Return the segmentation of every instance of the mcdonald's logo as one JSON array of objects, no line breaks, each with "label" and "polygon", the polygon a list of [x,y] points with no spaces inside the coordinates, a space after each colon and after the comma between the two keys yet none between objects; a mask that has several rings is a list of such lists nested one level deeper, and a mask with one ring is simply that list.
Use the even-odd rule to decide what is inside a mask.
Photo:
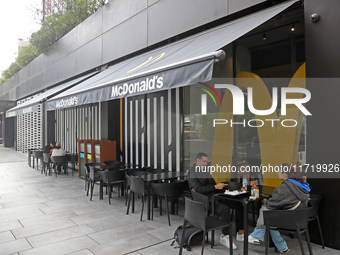
[{"label": "mcdonald's logo", "polygon": [[[292,100],[285,98],[284,104],[291,104],[289,111],[284,112],[282,108],[280,113],[271,110],[264,115],[260,115],[261,111],[254,111],[255,117],[258,122],[265,122],[269,119],[273,119],[278,120],[276,125],[266,125],[257,128],[259,143],[261,154],[261,164],[267,166],[279,166],[283,163],[287,163],[296,164],[298,158],[299,144],[302,126],[303,113],[307,116],[311,116],[303,104],[310,100],[310,94],[306,87],[306,79],[305,64],[303,64],[296,72],[289,83],[288,87],[284,88],[284,92],[291,93]],[[239,103],[239,99],[232,100],[236,98],[235,93],[246,90],[249,92],[248,88],[253,88],[254,103],[257,109],[271,109],[274,104],[276,110],[276,105],[266,85],[258,75],[247,72],[242,72],[237,75],[238,81],[237,86],[230,85],[226,90],[222,100],[223,104],[220,109],[217,119],[232,120],[236,109],[239,106],[242,111],[244,106]],[[233,165],[234,133],[234,128],[230,125],[217,125],[215,129],[214,134],[211,165]],[[276,173],[263,173],[263,184],[269,186],[275,187],[279,185],[280,181],[277,177]],[[288,128],[279,124],[285,119],[293,119],[298,124]],[[232,176],[229,175],[213,173],[216,181],[222,181]],[[244,98],[240,93],[239,98]],[[248,105],[254,105],[251,101]]]},{"label": "mcdonald's logo", "polygon": [[165,52],[164,52],[160,54],[154,57],[155,56],[150,56],[147,60],[138,66],[132,69],[127,72],[128,73],[132,72],[143,67],[146,67],[157,61],[162,58],[165,54]]}]

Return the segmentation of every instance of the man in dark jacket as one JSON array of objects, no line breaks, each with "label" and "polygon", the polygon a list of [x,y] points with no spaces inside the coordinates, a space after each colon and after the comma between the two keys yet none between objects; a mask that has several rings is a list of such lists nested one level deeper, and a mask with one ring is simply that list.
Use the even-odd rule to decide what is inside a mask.
[{"label": "man in dark jacket", "polygon": [[51,154],[52,154],[52,150],[55,148],[56,144],[57,143],[53,140],[49,143],[51,144],[46,145],[44,149],[44,152]]},{"label": "man in dark jacket", "polygon": [[[227,184],[223,183],[216,183],[215,181],[207,170],[208,160],[208,156],[204,153],[198,153],[196,157],[196,164],[193,165],[190,170],[188,180],[190,188],[194,191],[208,196],[210,201],[212,197],[215,193],[223,191]],[[215,200],[214,210],[216,215],[222,219],[226,221],[230,221],[230,208],[225,204],[219,202]],[[230,247],[229,238],[229,228],[223,228],[222,231],[223,234],[220,237],[220,243],[228,248]],[[241,233],[237,235],[237,241],[243,237],[243,226],[241,232]],[[233,244],[233,249],[237,249],[237,245]]]}]

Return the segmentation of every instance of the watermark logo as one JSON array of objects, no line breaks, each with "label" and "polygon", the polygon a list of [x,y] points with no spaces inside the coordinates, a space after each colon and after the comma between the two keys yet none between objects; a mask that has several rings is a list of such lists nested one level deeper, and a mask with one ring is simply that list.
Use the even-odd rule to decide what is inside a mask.
[{"label": "watermark logo", "polygon": [[[281,88],[281,114],[286,116],[287,112],[287,105],[295,105],[304,115],[311,116],[312,114],[307,110],[303,104],[308,102],[311,98],[311,93],[307,89],[295,87],[287,87],[285,88]],[[227,89],[231,92],[233,101],[233,115],[245,115],[244,104],[244,95],[242,90],[235,85],[225,84],[215,84],[214,87],[217,88],[223,88]],[[272,90],[272,104],[270,108],[265,110],[259,110],[254,107],[253,98],[253,88],[248,86],[247,91],[248,98],[247,103],[249,111],[255,115],[265,116],[273,113],[277,110],[278,102],[278,88],[274,87]],[[206,110],[207,106],[206,95],[202,95],[201,100],[201,114],[205,116],[207,112]],[[305,96],[302,98],[298,98],[292,99],[286,97],[288,93],[301,93]],[[215,89],[208,85],[205,85],[210,87],[214,92],[218,97],[218,95]],[[205,89],[201,89],[208,93],[212,97],[211,93]],[[219,98],[222,106],[221,99]],[[214,101],[216,106],[215,99]]]},{"label": "watermark logo", "polygon": [[222,106],[222,101],[216,90],[211,86],[207,84],[199,82],[201,83],[197,83],[204,86],[207,87],[205,88],[197,87],[199,89],[207,93],[207,94],[205,94],[202,94],[201,97],[201,113],[202,115],[206,115],[207,113],[207,95],[208,94],[212,99],[214,102],[215,106],[217,106],[217,105],[216,101],[214,97],[210,91],[206,89],[207,88],[211,90],[216,96],[217,97],[219,101],[221,106]]}]

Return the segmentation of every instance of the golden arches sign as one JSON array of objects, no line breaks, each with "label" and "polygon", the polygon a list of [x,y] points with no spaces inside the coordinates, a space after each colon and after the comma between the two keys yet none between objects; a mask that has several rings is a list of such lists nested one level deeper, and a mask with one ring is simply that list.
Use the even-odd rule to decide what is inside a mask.
[{"label": "golden arches sign", "polygon": [[151,56],[144,62],[138,66],[128,71],[127,73],[129,73],[133,71],[142,67],[146,67],[155,62],[161,58],[165,55],[165,52],[162,53],[156,56],[155,57]]},{"label": "golden arches sign", "polygon": [[[285,116],[277,116],[276,112],[269,115],[263,116],[255,115],[256,120],[277,119],[281,120],[285,118],[295,120],[298,124],[294,127],[286,128],[281,125],[277,125],[273,127],[270,125],[258,127],[258,133],[262,165],[269,166],[267,165],[275,166],[284,163],[289,163],[296,164],[297,162],[299,143],[301,131],[303,114],[295,105],[290,105]],[[216,165],[225,166],[232,165],[232,160],[234,141],[234,130],[232,126],[228,125],[217,125],[215,129],[213,144],[212,157],[211,165]],[[253,88],[253,101],[255,109],[269,109],[272,104],[272,99],[267,87],[260,77],[255,74],[247,72],[240,72],[237,76],[237,85],[240,89],[244,90],[249,87]],[[233,119],[233,99],[230,91],[226,90],[218,116],[218,119]],[[306,88],[306,83],[305,64],[303,64],[296,72],[290,82],[288,87]],[[279,185],[281,181],[277,177],[276,173],[271,172],[263,173],[264,180],[262,184],[275,187]],[[230,178],[230,173],[223,176],[219,173],[212,173],[217,182]],[[302,98],[302,93],[291,93],[290,98]]]}]

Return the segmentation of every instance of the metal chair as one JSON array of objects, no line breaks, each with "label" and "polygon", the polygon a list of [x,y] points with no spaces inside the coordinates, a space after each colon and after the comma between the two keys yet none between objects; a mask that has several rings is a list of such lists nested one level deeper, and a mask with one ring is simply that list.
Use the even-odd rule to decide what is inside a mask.
[{"label": "metal chair", "polygon": [[296,233],[298,237],[300,246],[301,252],[304,255],[304,251],[302,242],[301,233],[305,233],[306,235],[309,252],[312,255],[312,249],[309,235],[308,226],[308,220],[312,210],[314,209],[312,203],[308,208],[291,210],[273,210],[263,211],[264,223],[266,227],[265,240],[265,254],[268,255],[269,241],[269,232],[271,229],[276,230],[281,232],[292,233]]},{"label": "metal chair", "polygon": [[317,194],[310,194],[310,201],[314,206],[312,210],[308,220],[309,222],[312,221],[316,220],[317,222],[319,232],[322,244],[322,248],[325,249],[324,241],[322,233],[320,221],[318,216],[319,206],[321,202],[322,198],[322,196]]},{"label": "metal chair", "polygon": [[109,204],[111,204],[111,199],[112,189],[113,185],[118,184],[118,197],[120,197],[120,193],[119,191],[121,187],[122,184],[124,188],[125,176],[125,171],[123,170],[114,170],[110,171],[106,170],[104,171],[100,171],[98,172],[102,182],[106,184],[109,188]]},{"label": "metal chair", "polygon": [[[183,242],[185,234],[186,226],[189,223],[194,226],[203,229],[203,233],[201,253],[203,255],[205,242],[204,238],[209,231],[212,231],[226,227],[229,227],[229,233],[232,233],[232,226],[230,222],[226,222],[212,216],[208,216],[208,209],[207,205],[201,202],[195,201],[185,197],[185,208],[183,228],[179,254],[182,255],[183,246]],[[231,244],[233,243],[232,239],[232,234],[229,235],[229,240]],[[233,254],[233,249],[229,249],[230,254]]]},{"label": "metal chair", "polygon": [[[139,176],[144,175],[146,174],[146,170],[143,168],[138,168],[136,169],[127,169],[125,172],[125,177],[126,181],[125,186],[125,194],[128,194],[129,188],[130,190],[131,182],[131,176]],[[128,196],[126,196],[125,206],[128,202]]]},{"label": "metal chair", "polygon": [[37,169],[38,171],[38,169],[39,163],[38,165],[39,159],[42,161],[43,161],[43,152],[45,152],[41,150],[37,150],[33,152],[33,169],[34,167],[34,159],[36,159]]},{"label": "metal chair", "polygon": [[53,164],[53,168],[55,172],[57,178],[58,171],[57,173],[57,170],[58,166],[63,167],[64,167],[64,173],[68,175],[67,166],[67,157],[66,155],[64,156],[51,156],[50,159],[51,157],[51,161]]},{"label": "metal chair", "polygon": [[[170,221],[170,216],[169,212],[168,203],[170,201],[174,201],[181,197],[184,197],[183,194],[185,183],[184,181],[178,181],[180,182],[166,183],[151,183],[152,197],[152,201],[153,201],[152,205],[154,205],[155,201],[155,197],[160,199],[160,215],[162,215],[162,201],[163,197],[165,199],[167,211],[168,219],[169,226],[171,226]],[[152,206],[152,220],[153,216],[154,206]],[[176,212],[178,215],[178,201],[177,204]]]},{"label": "metal chair", "polygon": [[47,171],[48,169],[48,173],[50,176],[51,168],[51,155],[50,157],[49,153],[44,152],[43,155],[43,167],[41,173],[41,174],[45,173],[45,175],[47,175]]},{"label": "metal chair", "polygon": [[240,190],[242,186],[243,185],[239,182],[224,182],[224,183],[229,185],[225,188],[231,191],[236,190]]},{"label": "metal chair", "polygon": [[103,163],[98,162],[94,162],[92,163],[86,163],[85,166],[86,170],[85,183],[85,190],[87,190],[87,192],[86,196],[88,196],[90,187],[90,183],[91,184],[91,188],[90,201],[92,201],[93,191],[94,186],[95,182],[99,182],[101,180],[99,175],[98,172],[98,171],[93,170],[93,174],[91,177],[91,170],[90,168],[95,166],[106,165]]},{"label": "metal chair", "polygon": [[[191,190],[191,192],[192,200],[203,203],[205,206],[206,204],[207,211],[207,215],[209,216],[211,212],[211,209],[209,204],[209,200],[208,196],[205,195],[195,191]],[[211,232],[211,247],[212,249],[214,245],[214,241],[215,235],[214,236],[215,231],[213,229]]]},{"label": "metal chair", "polygon": [[67,157],[66,155],[64,156],[51,156],[51,161],[53,164],[54,170],[57,178],[57,167],[59,166],[64,167],[64,173],[68,175],[67,163],[68,161],[67,162]]},{"label": "metal chair", "polygon": [[74,176],[75,166],[77,163],[78,165],[78,154],[67,154],[68,160],[68,162],[70,162],[72,166],[72,176]]},{"label": "metal chair", "polygon": [[[239,182],[225,182],[224,183],[229,185],[225,188],[230,191],[236,190],[240,190],[242,186],[243,185]],[[230,216],[231,221],[233,220],[233,216],[235,211],[234,207],[231,211],[231,218]],[[253,222],[255,222],[254,217],[254,211],[253,213]],[[253,209],[254,210],[254,206]]]},{"label": "metal chair", "polygon": [[129,196],[128,200],[127,213],[126,213],[128,216],[130,207],[131,199],[133,196],[132,213],[134,212],[134,196],[136,195],[140,195],[142,198],[142,207],[141,212],[140,221],[142,221],[143,212],[144,208],[145,200],[147,193],[147,191],[145,187],[145,183],[143,179],[139,177],[131,176],[131,183]]}]

